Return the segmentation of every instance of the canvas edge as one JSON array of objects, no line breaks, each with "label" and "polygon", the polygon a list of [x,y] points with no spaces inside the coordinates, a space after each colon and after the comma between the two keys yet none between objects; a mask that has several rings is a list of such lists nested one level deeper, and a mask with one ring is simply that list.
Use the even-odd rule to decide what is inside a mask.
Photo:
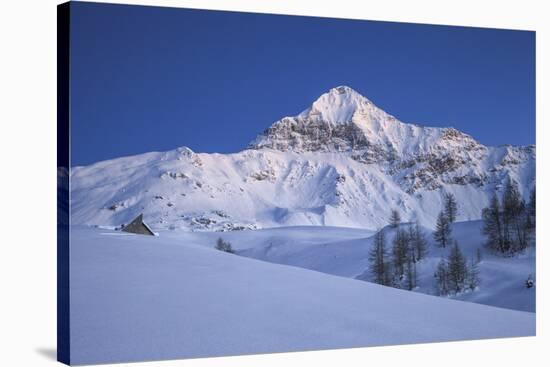
[{"label": "canvas edge", "polygon": [[70,2],[57,5],[57,361],[69,365],[70,361],[70,267],[69,242],[69,193],[70,147],[70,12]]}]

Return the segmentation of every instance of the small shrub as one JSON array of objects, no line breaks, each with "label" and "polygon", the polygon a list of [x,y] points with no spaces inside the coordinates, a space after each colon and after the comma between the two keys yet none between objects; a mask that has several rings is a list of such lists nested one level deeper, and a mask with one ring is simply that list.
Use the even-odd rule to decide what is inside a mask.
[{"label": "small shrub", "polygon": [[235,253],[230,242],[225,241],[221,238],[218,238],[215,248],[218,250],[229,253]]}]

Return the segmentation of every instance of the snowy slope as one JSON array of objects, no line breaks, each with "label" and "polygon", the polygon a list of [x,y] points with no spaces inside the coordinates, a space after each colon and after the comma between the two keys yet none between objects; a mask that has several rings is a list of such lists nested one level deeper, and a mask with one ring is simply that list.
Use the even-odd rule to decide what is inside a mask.
[{"label": "snowy slope", "polygon": [[182,232],[165,232],[159,237],[139,236],[73,226],[71,248],[71,361],[75,364],[84,364],[273,352],[471,339],[535,335],[535,318],[533,314],[450,300],[383,287],[368,283],[288,266],[278,265],[220,252],[179,238]]},{"label": "snowy slope", "polygon": [[201,230],[229,230],[301,225],[345,226],[375,230],[385,224],[391,208],[399,209],[405,221],[419,220],[425,226],[432,228],[441,205],[442,193],[454,193],[462,207],[458,220],[477,220],[494,190],[500,191],[509,178],[518,183],[521,193],[527,198],[535,183],[535,146],[517,147],[510,146],[486,147],[469,136],[451,128],[433,128],[400,122],[348,87],[337,87],[324,94],[307,109],[296,117],[286,117],[276,122],[256,139],[247,150],[232,154],[214,154],[196,153],[185,147],[166,152],[155,152],[101,162],[85,167],[76,167],[71,170],[71,219],[73,224],[104,225],[114,226],[126,223],[142,212],[152,227]]},{"label": "snowy slope", "polygon": [[[239,255],[274,263],[294,266],[343,277],[370,280],[368,254],[373,242],[374,231],[339,227],[317,226],[293,226],[248,231],[216,232],[199,232],[167,231],[161,232],[161,236],[173,238],[182,243],[193,243],[213,248],[219,236],[230,242]],[[485,240],[481,233],[482,221],[477,221],[453,223],[453,238],[459,242],[462,251],[468,260],[480,249],[483,260],[478,265],[481,283],[476,291],[457,295],[449,298],[524,311],[536,312],[535,301],[536,288],[526,289],[524,283],[530,274],[536,280],[535,261],[535,248],[530,248],[523,254],[512,257],[503,257],[489,253],[483,244]],[[431,295],[435,295],[435,283],[434,274],[439,260],[448,256],[449,248],[445,249],[439,248],[434,242],[431,231],[424,227],[429,251],[426,258],[417,264],[418,286],[414,291]],[[385,227],[387,247],[389,252],[395,230]]]}]

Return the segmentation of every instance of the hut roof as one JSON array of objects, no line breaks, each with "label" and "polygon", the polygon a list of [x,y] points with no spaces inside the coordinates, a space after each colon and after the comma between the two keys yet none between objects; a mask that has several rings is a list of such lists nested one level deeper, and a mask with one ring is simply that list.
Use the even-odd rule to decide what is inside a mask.
[{"label": "hut roof", "polygon": [[144,222],[143,221],[143,214],[140,214],[131,222],[127,225],[122,228],[123,231],[131,233],[141,234],[148,235],[152,235],[154,236],[155,234],[149,226]]}]

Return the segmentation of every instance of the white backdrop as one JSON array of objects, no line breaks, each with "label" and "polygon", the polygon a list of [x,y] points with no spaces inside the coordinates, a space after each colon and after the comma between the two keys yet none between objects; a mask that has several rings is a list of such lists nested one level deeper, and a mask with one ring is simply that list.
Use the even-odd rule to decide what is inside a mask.
[{"label": "white backdrop", "polygon": [[[0,366],[42,366],[55,365],[56,332],[55,326],[56,246],[55,240],[56,202],[55,156],[56,152],[56,0],[19,1],[1,2],[0,21],[0,134],[0,222],[2,226],[0,237]],[[143,4],[335,17],[537,30],[537,174],[539,221],[537,239],[537,337],[343,350],[146,363],[132,366],[180,366],[195,367],[218,366],[326,366],[339,365],[352,366],[405,364],[409,365],[438,366],[494,365],[503,366],[543,366],[550,362],[548,311],[548,271],[541,264],[548,261],[548,251],[543,247],[550,237],[548,227],[544,227],[548,205],[548,149],[541,143],[548,140],[548,107],[542,102],[550,100],[548,90],[550,34],[544,1],[493,1],[389,0],[367,1],[340,0],[336,1],[304,0],[299,2],[286,0],[174,0],[170,1],[114,1],[110,2]]]}]

